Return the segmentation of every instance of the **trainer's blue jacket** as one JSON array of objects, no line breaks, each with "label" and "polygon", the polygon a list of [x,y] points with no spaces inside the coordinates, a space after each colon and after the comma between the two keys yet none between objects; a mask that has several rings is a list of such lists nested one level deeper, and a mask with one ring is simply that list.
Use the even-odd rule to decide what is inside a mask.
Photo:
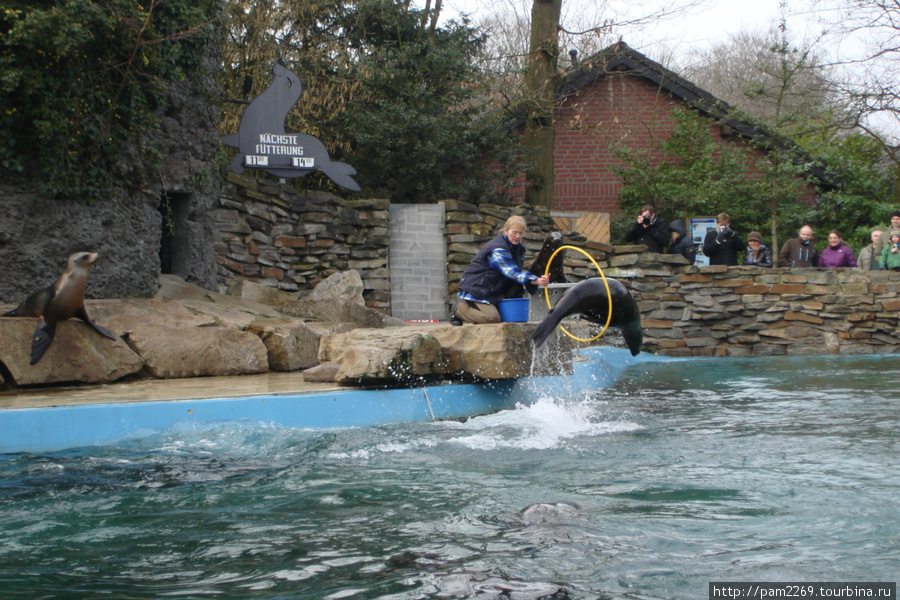
[{"label": "trainer's blue jacket", "polygon": [[501,299],[519,297],[523,295],[522,285],[527,285],[531,294],[535,288],[529,284],[538,277],[523,269],[525,254],[524,244],[511,244],[503,232],[496,237],[484,244],[462,275],[459,286],[459,297],[463,300],[486,301],[496,306]]}]

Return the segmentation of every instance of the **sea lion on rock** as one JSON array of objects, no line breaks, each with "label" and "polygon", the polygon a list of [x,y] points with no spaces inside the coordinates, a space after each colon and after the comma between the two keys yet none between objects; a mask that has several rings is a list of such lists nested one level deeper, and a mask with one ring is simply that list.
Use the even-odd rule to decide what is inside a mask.
[{"label": "sea lion on rock", "polygon": [[32,339],[31,357],[30,364],[34,365],[40,360],[52,342],[57,322],[75,317],[81,320],[105,337],[115,340],[116,336],[106,329],[92,322],[88,316],[84,304],[84,296],[88,269],[98,258],[98,253],[78,252],[69,256],[66,268],[55,284],[32,294],[16,308],[1,316],[8,317],[36,317],[41,319]]},{"label": "sea lion on rock", "polygon": [[536,348],[541,346],[564,318],[574,314],[580,314],[590,322],[603,326],[607,321],[610,298],[612,302],[612,315],[609,326],[619,329],[623,334],[625,341],[633,356],[639,354],[643,339],[639,310],[636,302],[628,290],[618,281],[608,278],[609,294],[602,278],[592,278],[582,281],[567,290],[547,316],[536,328],[531,335]]}]

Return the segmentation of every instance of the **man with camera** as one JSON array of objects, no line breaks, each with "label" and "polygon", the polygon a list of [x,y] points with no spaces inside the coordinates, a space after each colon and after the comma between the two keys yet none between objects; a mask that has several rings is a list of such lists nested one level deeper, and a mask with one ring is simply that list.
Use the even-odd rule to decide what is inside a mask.
[{"label": "man with camera", "polygon": [[636,222],[626,234],[624,240],[628,243],[647,246],[649,252],[661,253],[668,243],[670,234],[667,222],[657,217],[653,205],[646,205],[641,208]]},{"label": "man with camera", "polygon": [[722,265],[733,266],[738,264],[737,257],[738,252],[743,250],[743,243],[739,235],[730,228],[730,216],[726,213],[721,213],[716,217],[717,225],[715,230],[708,231],[703,242],[703,253],[708,256],[710,265]]}]

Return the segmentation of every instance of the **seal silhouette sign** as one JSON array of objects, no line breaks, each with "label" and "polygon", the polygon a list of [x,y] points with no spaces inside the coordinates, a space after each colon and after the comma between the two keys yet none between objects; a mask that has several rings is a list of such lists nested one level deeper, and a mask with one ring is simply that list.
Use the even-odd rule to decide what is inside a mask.
[{"label": "seal silhouette sign", "polygon": [[278,177],[291,178],[303,177],[318,168],[336,184],[352,191],[360,191],[360,185],[351,177],[357,173],[350,164],[332,160],[323,143],[315,137],[307,134],[286,132],[284,125],[287,115],[302,95],[302,88],[299,78],[279,60],[273,67],[274,79],[267,89],[249,103],[242,116],[237,133],[223,136],[223,144],[239,149],[231,164],[232,171],[239,174],[251,168],[261,170]]}]

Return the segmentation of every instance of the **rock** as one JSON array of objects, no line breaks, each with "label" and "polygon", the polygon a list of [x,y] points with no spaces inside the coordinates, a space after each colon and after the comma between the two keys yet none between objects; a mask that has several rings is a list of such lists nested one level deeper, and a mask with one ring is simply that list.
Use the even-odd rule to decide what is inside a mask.
[{"label": "rock", "polygon": [[353,269],[336,273],[328,277],[317,285],[309,296],[310,300],[319,301],[344,300],[362,305],[366,305],[363,295],[364,285],[359,273]]},{"label": "rock", "polygon": [[150,299],[100,300],[89,300],[85,302],[87,311],[93,320],[99,321],[116,334],[123,335],[142,325],[160,325],[174,328],[207,327],[217,325],[217,320],[212,316],[190,311],[175,300]]},{"label": "rock", "polygon": [[[530,336],[535,324],[519,323],[503,323],[487,325],[468,325],[461,327],[446,325],[429,326],[426,331],[418,331],[407,328],[375,329],[356,329],[348,334],[323,336],[320,343],[319,360],[323,362],[337,362],[341,366],[335,380],[340,383],[359,383],[376,379],[401,379],[415,377],[442,376],[464,373],[487,379],[507,379],[531,375],[533,347]],[[571,345],[563,343],[566,351],[560,353],[559,363],[546,368],[555,373],[571,372]]]},{"label": "rock", "polygon": [[335,380],[339,383],[365,383],[374,380],[393,380],[401,383],[422,376],[447,373],[440,344],[432,335],[406,329],[357,329],[348,333],[322,337],[318,358],[322,362],[336,362],[340,364]]},{"label": "rock", "polygon": [[404,325],[403,321],[385,314],[377,310],[350,301],[338,299],[332,300],[314,300],[310,298],[304,298],[287,304],[282,307],[283,314],[319,321],[334,323],[351,323],[363,328],[380,328]]},{"label": "rock", "polygon": [[145,325],[136,328],[128,334],[127,342],[145,361],[146,369],[156,378],[177,378],[197,376],[219,376],[260,373],[268,370],[267,348],[261,339],[255,334],[224,327],[199,327],[186,329],[161,326]]},{"label": "rock", "polygon": [[101,336],[87,325],[77,320],[68,320],[58,323],[54,339],[47,352],[36,365],[29,365],[30,358],[31,339],[39,321],[35,318],[2,318],[0,322],[0,360],[6,367],[12,379],[5,383],[19,386],[76,382],[85,383],[109,383],[138,372],[144,367],[144,361],[121,340],[110,340]]},{"label": "rock", "polygon": [[824,343],[826,349],[828,354],[838,354],[840,351],[840,343],[836,334],[829,332],[824,332],[822,335]]},{"label": "rock", "polygon": [[291,371],[307,369],[318,364],[318,348],[321,334],[301,321],[288,319],[269,319],[251,322],[247,327],[247,331],[258,335],[267,348],[269,369],[275,371]]},{"label": "rock", "polygon": [[173,275],[161,275],[160,280],[160,288],[155,297],[159,299],[170,299],[175,300],[190,311],[212,318],[218,325],[243,330],[252,322],[261,318],[279,318],[285,316],[273,308],[261,303],[209,291],[184,281]]},{"label": "rock", "polygon": [[524,323],[501,323],[485,325],[467,325],[460,327],[444,325],[429,329],[429,333],[439,340],[444,350],[445,358],[457,370],[488,379],[506,379],[526,376],[530,375],[533,351],[533,346],[530,336],[536,324]]},{"label": "rock", "polygon": [[253,301],[273,307],[281,307],[286,303],[291,302],[297,299],[297,294],[293,292],[289,292],[271,287],[262,285],[256,282],[238,279],[227,289],[227,295]]},{"label": "rock", "polygon": [[308,369],[303,372],[303,377],[305,382],[316,383],[334,383],[340,366],[339,363],[327,362]]}]

